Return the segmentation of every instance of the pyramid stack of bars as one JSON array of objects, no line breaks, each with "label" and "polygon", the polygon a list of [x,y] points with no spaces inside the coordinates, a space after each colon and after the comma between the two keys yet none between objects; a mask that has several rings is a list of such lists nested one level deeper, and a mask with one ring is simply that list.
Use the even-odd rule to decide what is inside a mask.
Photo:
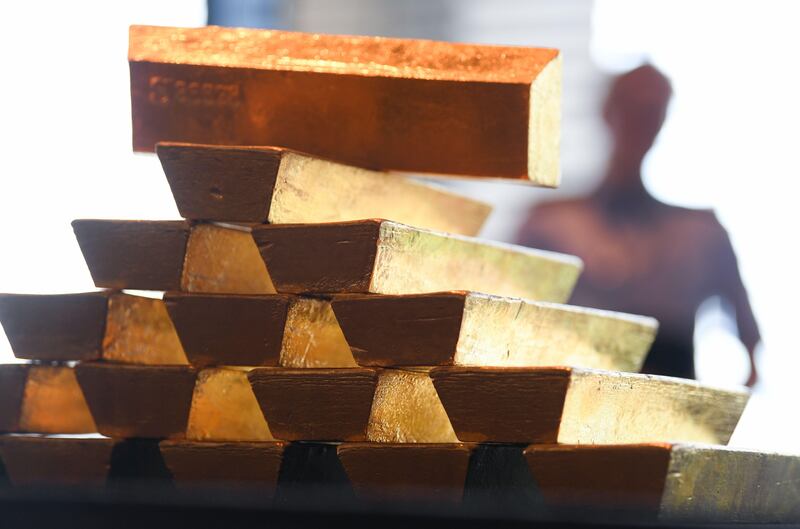
[{"label": "pyramid stack of bars", "polygon": [[[0,319],[16,356],[30,363],[0,365],[0,472],[12,486],[58,485],[104,486],[127,480],[161,481],[183,488],[204,485],[254,488],[275,501],[316,489],[362,500],[420,500],[456,504],[483,502],[571,512],[635,513],[656,520],[799,521],[799,458],[725,448],[749,396],[743,391],[710,388],[692,381],[637,374],[658,327],[650,318],[565,305],[582,267],[578,258],[476,239],[489,206],[391,171],[506,179],[553,187],[557,185],[561,58],[557,50],[460,45],[436,42],[213,28],[190,29],[135,27],[131,30],[130,62],[135,150],[157,151],[183,221],[76,220],[72,225],[98,292],[62,295],[2,295]],[[154,297],[131,295],[128,290],[155,291]]]}]

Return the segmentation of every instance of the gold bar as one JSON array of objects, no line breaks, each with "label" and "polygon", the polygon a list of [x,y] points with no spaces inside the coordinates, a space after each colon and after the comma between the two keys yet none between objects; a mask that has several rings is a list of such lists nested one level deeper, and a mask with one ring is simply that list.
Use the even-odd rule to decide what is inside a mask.
[{"label": "gold bar", "polygon": [[476,236],[492,209],[489,205],[404,176],[358,168],[278,147],[233,147],[172,143],[159,143],[156,148],[181,216],[188,219],[251,223],[314,223],[344,221],[381,217],[424,228]]},{"label": "gold bar", "polygon": [[323,299],[303,298],[286,295],[208,295],[181,293],[167,293],[164,300],[191,363],[197,367],[222,366],[357,367],[328,301]]},{"label": "gold bar", "polygon": [[332,303],[333,310],[358,363],[363,366],[426,366],[449,365],[513,367],[567,365],[638,372],[655,336],[658,322],[651,318],[606,311],[467,292],[442,292],[430,294],[389,296],[375,295],[338,296]]},{"label": "gold bar", "polygon": [[196,441],[238,441],[253,442],[274,440],[249,383],[246,369],[219,368],[203,370],[199,372],[193,393],[186,434],[186,439]]},{"label": "gold bar", "polygon": [[0,317],[15,355],[20,358],[48,361],[106,360],[111,362],[154,365],[188,364],[186,356],[162,300],[130,295],[118,292],[105,291],[75,294],[53,295],[34,295],[8,294],[0,296]]},{"label": "gold bar", "polygon": [[249,371],[248,378],[271,432],[276,439],[291,441],[364,441],[378,377],[375,370],[358,368],[322,369],[303,368],[297,369],[264,367]]},{"label": "gold bar", "polygon": [[[153,290],[238,294],[307,293],[319,294],[350,293],[411,294],[451,290],[466,290],[545,301],[564,302],[569,296],[582,268],[582,262],[576,257],[506,244],[419,229],[389,221],[373,219],[344,223],[277,225],[203,224],[191,227],[167,221],[73,221],[75,231],[96,286]],[[152,246],[157,249],[150,253],[139,250]],[[142,271],[152,269],[154,274],[145,276]]]},{"label": "gold bar", "polygon": [[185,437],[197,371],[187,366],[141,366],[99,363],[81,363],[76,366],[75,373],[97,427],[98,432],[108,437],[123,438],[181,439]]},{"label": "gold bar", "polygon": [[7,364],[0,366],[0,432],[17,433],[74,434],[91,433],[98,431],[72,368],[63,366],[45,366],[26,364]]},{"label": "gold bar", "polygon": [[385,443],[453,443],[458,441],[445,411],[427,372],[423,370],[378,370],[355,368],[323,369],[306,368],[302,369],[257,368],[250,371],[248,377],[266,419],[275,438],[290,441],[367,441]]},{"label": "gold bar", "polygon": [[338,454],[358,498],[366,500],[392,500],[438,502],[453,504],[461,503],[470,459],[471,447],[460,443],[446,444],[420,444],[414,445],[400,444],[344,443],[337,447]]},{"label": "gold bar", "polygon": [[558,185],[561,82],[561,59],[558,50],[461,44],[419,40],[327,35],[214,27],[178,28],[131,26],[129,47],[134,151],[152,151],[159,140],[228,145],[278,145],[357,166],[389,170],[519,179],[546,186]]},{"label": "gold bar", "polygon": [[109,471],[114,440],[102,438],[78,438],[23,436],[1,436],[0,441],[0,459],[4,464],[10,483],[14,486],[91,486],[100,487],[105,486]]},{"label": "gold bar", "polygon": [[349,293],[412,294],[451,290],[467,290],[546,301],[563,302],[568,298],[583,265],[577,257],[420,229],[384,220],[374,219],[342,223],[253,226],[252,232],[276,289],[281,292],[300,293]]},{"label": "gold bar", "polygon": [[256,488],[268,499],[274,494],[285,447],[285,443],[275,442],[266,442],[250,443],[245,442],[229,443],[195,442],[189,441],[162,441],[159,446],[162,455],[178,487],[205,485],[230,487],[234,486]]},{"label": "gold bar", "polygon": [[429,373],[459,440],[469,442],[548,443],[581,444],[611,444],[671,441],[727,444],[750,395],[745,390],[725,390],[708,387],[692,381],[674,378],[565,367],[531,368],[436,367]]},{"label": "gold bar", "polygon": [[667,522],[698,523],[797,523],[800,519],[800,457],[713,446],[700,446],[680,444],[650,444],[643,445],[581,446],[559,445],[548,446],[532,445],[526,449],[525,455],[544,501],[549,508],[582,511],[587,514],[606,512],[633,513]]}]

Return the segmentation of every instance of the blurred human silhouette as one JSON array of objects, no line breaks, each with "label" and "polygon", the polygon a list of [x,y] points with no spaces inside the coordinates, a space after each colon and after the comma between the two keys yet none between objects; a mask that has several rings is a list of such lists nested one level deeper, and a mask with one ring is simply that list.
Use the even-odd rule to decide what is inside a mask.
[{"label": "blurred human silhouette", "polygon": [[719,295],[734,308],[740,339],[749,352],[751,371],[747,384],[752,386],[758,377],[752,355],[760,336],[739,272],[736,258],[727,234],[712,211],[688,209],[666,205],[649,194],[641,181],[641,166],[664,121],[672,92],[669,80],[654,67],[645,65],[618,77],[613,83],[604,107],[604,117],[613,137],[613,151],[602,183],[589,195],[583,198],[545,203],[534,209],[520,232],[519,241],[529,246],[574,254],[583,258],[586,267],[571,301],[579,305],[636,313],[657,317],[660,329],[644,367],[643,372],[695,378],[693,338],[697,308],[707,299]]}]

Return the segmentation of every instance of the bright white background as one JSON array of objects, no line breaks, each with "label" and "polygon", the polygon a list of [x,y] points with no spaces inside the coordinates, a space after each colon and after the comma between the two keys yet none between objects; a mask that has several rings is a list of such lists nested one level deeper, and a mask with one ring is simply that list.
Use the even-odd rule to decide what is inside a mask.
[{"label": "bright white background", "polygon": [[[796,205],[800,164],[797,157],[800,81],[797,68],[799,4],[791,1],[640,1],[598,0],[593,11],[592,55],[596,68],[615,73],[649,59],[671,76],[676,94],[667,125],[645,167],[648,187],[662,200],[686,206],[714,207],[731,234],[765,342],[759,358],[762,380],[734,440],[737,445],[800,452],[800,427],[794,417],[800,394],[800,360],[795,313],[800,294],[797,278],[800,208]],[[131,153],[127,61],[127,26],[132,23],[193,26],[205,24],[205,3],[199,0],[141,1],[6,2],[0,44],[3,53],[0,182],[0,291],[40,293],[90,290],[92,285],[68,222],[75,218],[177,218],[176,210],[156,158]],[[723,384],[739,381],[744,371],[744,357],[713,304],[700,323],[698,370],[702,380]],[[562,191],[471,189],[476,194],[508,206],[493,224],[489,236],[511,238],[521,204],[583,191],[594,183],[591,175],[580,174]],[[471,1],[456,12],[465,25],[485,22],[487,4]],[[504,43],[503,28],[484,34],[454,31],[459,39]],[[533,2],[507,1],[490,4],[534,13]],[[12,359],[6,340],[0,333],[0,362]],[[557,10],[558,1],[536,3],[541,13]],[[566,138],[572,157],[579,153],[579,142]]]}]

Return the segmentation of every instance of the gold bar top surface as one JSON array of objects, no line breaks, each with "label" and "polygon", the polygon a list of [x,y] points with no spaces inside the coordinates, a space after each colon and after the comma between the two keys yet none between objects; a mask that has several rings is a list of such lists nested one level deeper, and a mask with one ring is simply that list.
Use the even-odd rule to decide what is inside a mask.
[{"label": "gold bar top surface", "polygon": [[559,53],[557,49],[466,44],[414,39],[320,34],[210,26],[199,28],[178,28],[134,25],[130,29],[130,43],[129,60],[135,62],[161,62],[228,67],[419,79],[425,80],[476,81],[529,84]]}]

